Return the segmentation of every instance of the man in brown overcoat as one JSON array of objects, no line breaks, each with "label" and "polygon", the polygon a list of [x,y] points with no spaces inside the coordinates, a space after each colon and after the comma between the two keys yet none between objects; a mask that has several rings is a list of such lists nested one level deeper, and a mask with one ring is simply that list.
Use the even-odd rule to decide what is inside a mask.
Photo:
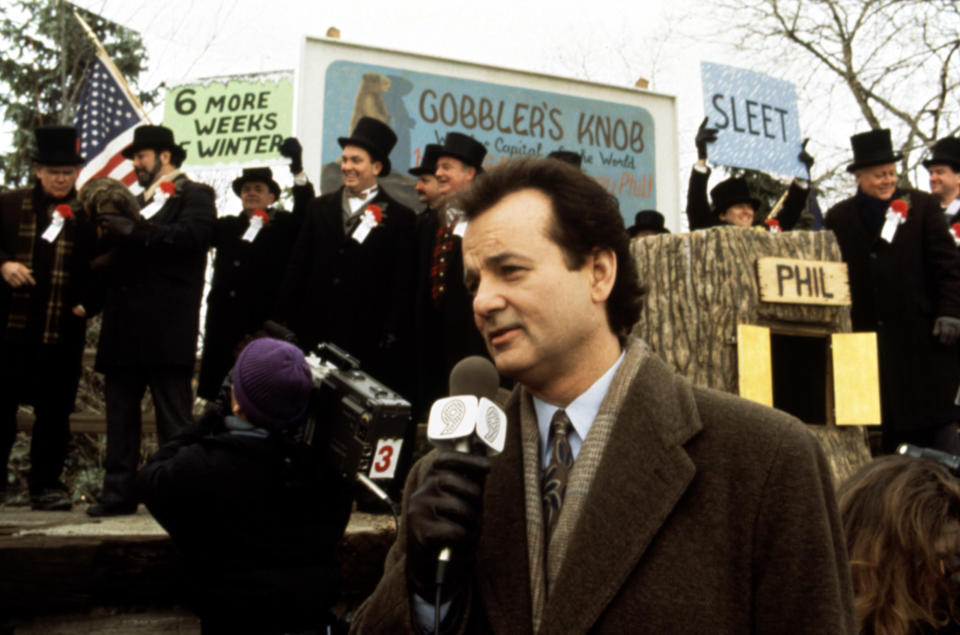
[{"label": "man in brown overcoat", "polygon": [[[850,573],[828,465],[815,439],[790,415],[723,393],[698,387],[671,372],[643,342],[628,335],[639,314],[643,294],[618,205],[597,182],[571,166],[555,160],[523,159],[495,168],[476,182],[462,202],[468,221],[463,247],[466,283],[473,296],[474,318],[499,371],[519,383],[505,405],[508,422],[504,452],[495,458],[444,451],[431,453],[416,465],[407,479],[401,525],[378,587],[357,612],[351,629],[359,634],[432,631],[438,612],[441,632],[498,633],[851,633],[855,631]],[[435,577],[438,556],[445,546],[452,551],[439,588]]]}]

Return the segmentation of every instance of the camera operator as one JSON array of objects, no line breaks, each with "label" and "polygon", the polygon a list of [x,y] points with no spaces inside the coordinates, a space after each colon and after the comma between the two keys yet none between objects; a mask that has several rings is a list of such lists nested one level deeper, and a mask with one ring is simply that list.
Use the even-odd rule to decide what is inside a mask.
[{"label": "camera operator", "polygon": [[233,383],[229,397],[206,413],[199,423],[158,451],[137,475],[138,494],[159,523],[167,530],[183,555],[192,602],[203,623],[203,633],[252,632],[263,633],[313,631],[331,623],[330,606],[336,601],[339,589],[339,567],[335,551],[348,520],[352,501],[350,490],[321,460],[319,451],[296,440],[305,420],[312,388],[312,375],[301,351],[293,344],[269,338],[253,340],[238,356],[232,374]]}]

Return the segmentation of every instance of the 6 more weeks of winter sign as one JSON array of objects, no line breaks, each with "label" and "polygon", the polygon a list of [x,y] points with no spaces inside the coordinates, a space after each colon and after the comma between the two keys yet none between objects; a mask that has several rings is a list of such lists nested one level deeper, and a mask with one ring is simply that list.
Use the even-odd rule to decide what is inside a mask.
[{"label": "6 more weeks of winter sign", "polygon": [[173,87],[166,92],[163,124],[173,130],[175,138],[187,151],[185,163],[192,166],[208,166],[259,163],[281,157],[278,150],[283,139],[291,135],[293,115],[293,89],[292,72],[277,72],[268,74],[221,77]]},{"label": "6 more weeks of winter sign", "polygon": [[709,159],[714,164],[751,169],[782,175],[807,178],[806,170],[797,158],[802,142],[798,113],[796,88],[792,83],[753,71],[702,61],[701,68],[705,115],[708,119],[708,127],[718,129],[717,141],[708,147]]}]

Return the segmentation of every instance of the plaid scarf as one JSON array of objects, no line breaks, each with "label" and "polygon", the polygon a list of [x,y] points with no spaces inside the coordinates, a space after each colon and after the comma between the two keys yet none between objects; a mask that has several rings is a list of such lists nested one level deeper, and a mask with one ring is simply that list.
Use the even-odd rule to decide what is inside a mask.
[{"label": "plaid scarf", "polygon": [[[43,313],[44,324],[41,340],[42,344],[56,344],[59,340],[59,328],[64,305],[63,300],[64,290],[69,282],[70,274],[65,265],[73,249],[73,234],[71,222],[65,222],[64,227],[53,243],[53,260],[50,272],[49,291]],[[17,242],[16,261],[31,269],[35,269],[33,265],[39,220],[33,209],[33,194],[24,197],[20,212]],[[7,323],[7,339],[19,336],[26,330],[35,286],[23,285],[12,290]],[[52,204],[47,211],[48,215],[54,213]]]}]

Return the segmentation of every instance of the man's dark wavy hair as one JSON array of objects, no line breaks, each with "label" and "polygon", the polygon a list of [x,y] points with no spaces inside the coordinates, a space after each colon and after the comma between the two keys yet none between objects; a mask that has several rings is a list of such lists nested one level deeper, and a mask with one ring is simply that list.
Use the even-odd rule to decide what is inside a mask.
[{"label": "man's dark wavy hair", "polygon": [[460,202],[468,220],[478,217],[508,195],[526,189],[535,189],[548,196],[552,203],[553,221],[549,231],[550,238],[563,250],[568,269],[575,270],[583,266],[588,255],[596,248],[609,248],[614,251],[617,262],[617,275],[606,305],[607,319],[612,332],[623,340],[639,318],[646,289],[639,282],[636,263],[629,250],[629,240],[617,200],[594,179],[572,165],[552,159],[522,158],[508,161],[479,176],[470,189],[461,195]]}]

